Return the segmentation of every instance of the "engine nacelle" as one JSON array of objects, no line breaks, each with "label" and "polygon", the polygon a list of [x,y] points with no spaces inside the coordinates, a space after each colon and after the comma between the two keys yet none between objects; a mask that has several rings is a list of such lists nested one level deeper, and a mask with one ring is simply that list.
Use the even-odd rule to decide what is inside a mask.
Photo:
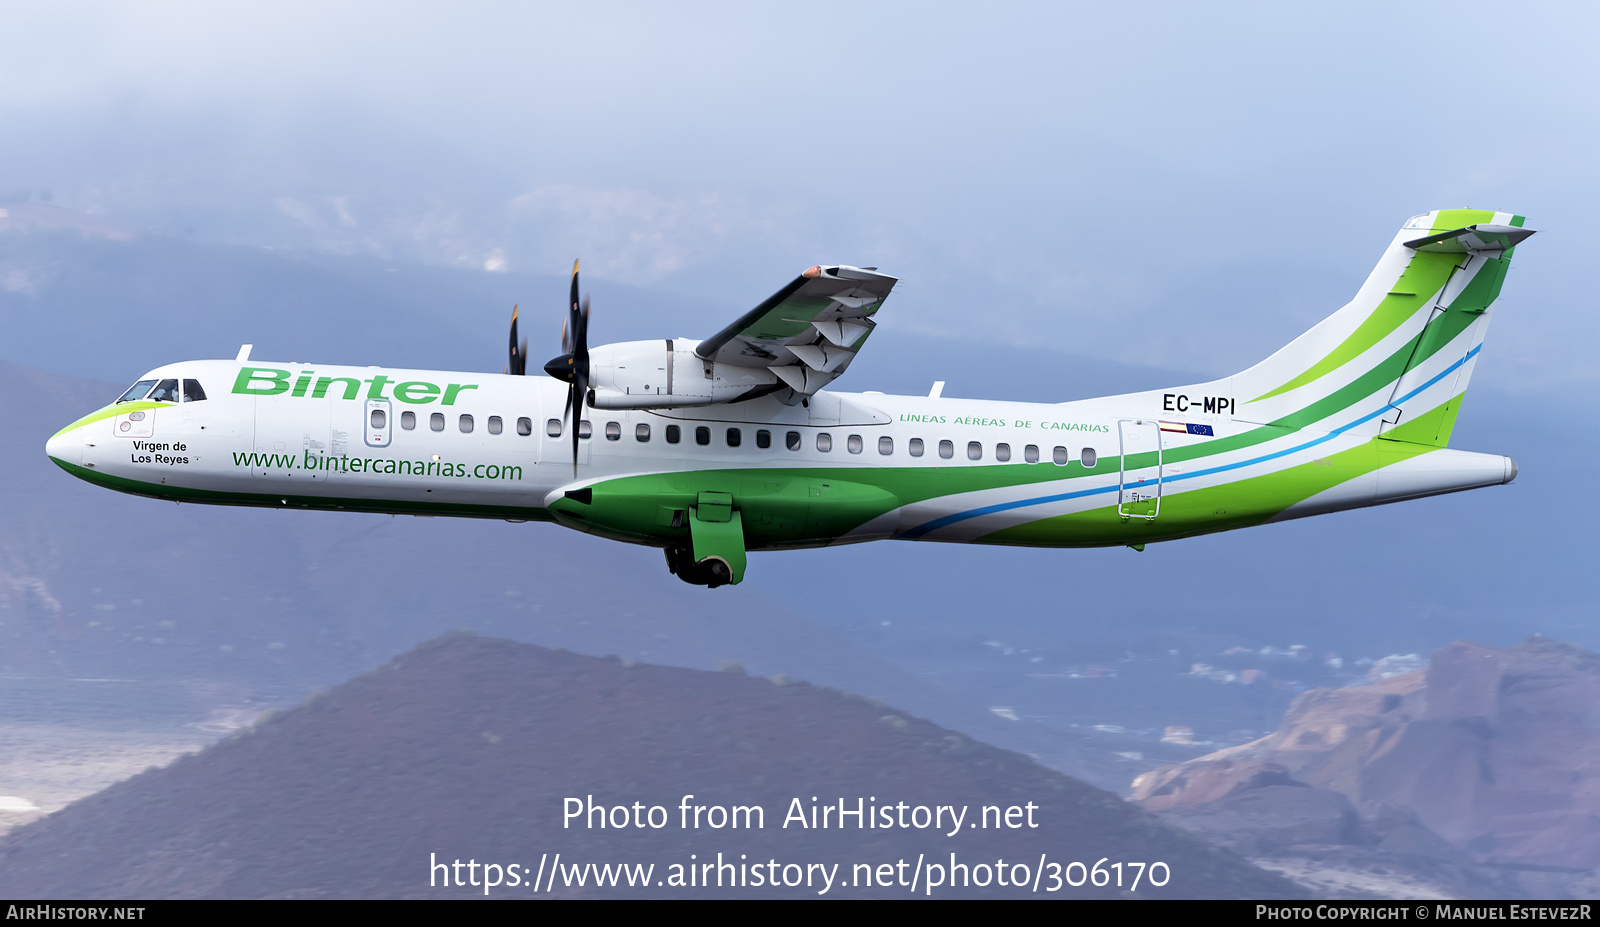
[{"label": "engine nacelle", "polygon": [[699,340],[670,339],[607,344],[590,349],[591,406],[598,409],[652,409],[699,406],[731,401],[781,389],[785,386],[768,368],[736,366],[705,361],[693,352]]}]

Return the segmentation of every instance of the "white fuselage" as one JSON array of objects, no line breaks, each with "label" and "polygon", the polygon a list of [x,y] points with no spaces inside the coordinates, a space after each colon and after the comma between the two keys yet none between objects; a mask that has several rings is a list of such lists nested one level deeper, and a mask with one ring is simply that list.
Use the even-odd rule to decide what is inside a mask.
[{"label": "white fuselage", "polygon": [[[50,456],[88,470],[113,488],[183,501],[533,520],[551,519],[550,504],[576,488],[641,474],[804,470],[888,489],[916,485],[913,497],[827,543],[899,537],[954,541],[978,540],[1023,522],[1107,507],[1188,489],[1206,489],[1331,457],[1371,440],[1368,434],[1283,429],[1269,440],[1188,463],[1181,452],[1260,426],[1234,420],[1229,403],[1151,392],[1056,404],[823,392],[793,407],[765,397],[738,403],[668,410],[585,410],[576,463],[565,409],[567,386],[549,377],[216,360],[166,365],[146,376],[200,382],[208,398],[192,402],[130,402],[107,408],[50,440]],[[1387,494],[1371,471],[1279,515],[1263,497],[1260,519],[1324,512],[1508,481],[1507,458],[1440,449],[1428,455],[1428,473]],[[1136,522],[1020,542],[1077,546],[1220,530],[1191,513],[1186,521]],[[999,467],[1038,467],[1021,479],[994,477]],[[1403,463],[1384,472],[1410,474],[1417,465]],[[1123,466],[1139,454],[1150,464]],[[1251,503],[1233,502],[1236,518]]]}]

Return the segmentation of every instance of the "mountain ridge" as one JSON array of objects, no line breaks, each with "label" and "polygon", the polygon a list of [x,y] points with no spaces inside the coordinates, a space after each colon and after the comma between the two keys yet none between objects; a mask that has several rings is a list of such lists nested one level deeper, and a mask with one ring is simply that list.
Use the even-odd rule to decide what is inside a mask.
[{"label": "mountain ridge", "polygon": [[[1293,886],[1172,829],[1112,795],[874,701],[806,684],[576,655],[509,641],[455,633],[426,643],[385,665],[169,766],[138,775],[0,838],[0,893],[12,897],[460,897],[483,894],[480,887],[427,886],[431,863],[441,858],[518,863],[531,872],[543,853],[582,863],[652,862],[665,868],[718,854],[789,863],[839,863],[859,881],[861,869],[947,857],[974,865],[1035,867],[1033,860],[1165,862],[1172,878],[1167,888],[1094,887],[1043,894],[1060,896],[1279,897],[1298,893]],[[794,808],[837,800],[880,805],[995,807],[994,826],[968,824],[953,837],[927,826],[893,829],[791,827]],[[707,827],[569,827],[567,798],[606,806],[657,805],[677,819],[681,802],[764,807],[764,827],[736,831]],[[834,887],[845,896],[907,894],[904,871],[887,885]],[[689,891],[666,884],[639,893],[675,898]],[[748,887],[720,892],[713,887],[698,894],[749,897]],[[971,885],[977,894],[1008,896],[1017,891]],[[812,895],[816,888],[791,887],[779,894]],[[533,896],[525,885],[501,894]],[[933,889],[935,897],[974,892]]]}]

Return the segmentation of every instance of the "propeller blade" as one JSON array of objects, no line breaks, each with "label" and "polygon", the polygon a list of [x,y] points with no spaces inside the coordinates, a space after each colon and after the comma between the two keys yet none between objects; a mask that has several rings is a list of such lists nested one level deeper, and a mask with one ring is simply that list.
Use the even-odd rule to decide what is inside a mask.
[{"label": "propeller blade", "polygon": [[570,423],[574,472],[576,477],[580,444],[579,432],[589,387],[589,360],[587,330],[591,304],[586,296],[580,300],[579,281],[579,262],[575,260],[572,274],[567,317],[562,328],[562,354],[545,363],[544,371],[551,376],[570,383],[562,420]]},{"label": "propeller blade", "polygon": [[509,360],[506,369],[509,374],[520,376],[525,375],[526,369],[526,342],[522,341],[519,351],[518,326],[518,307],[514,306],[509,339]]},{"label": "propeller blade", "polygon": [[575,479],[577,474],[579,452],[580,430],[579,424],[581,420],[583,401],[582,394],[578,393],[578,382],[574,380],[573,385],[569,388],[568,407],[574,409],[571,431],[573,467]]},{"label": "propeller blade", "polygon": [[580,331],[582,324],[579,297],[579,262],[575,260],[571,279],[567,318],[563,328],[563,351],[575,355],[583,355],[576,347],[580,342]]},{"label": "propeller blade", "polygon": [[588,296],[585,296],[582,301],[579,330],[575,338],[576,346],[574,353],[586,373],[588,368],[588,343],[587,332],[590,315],[590,302]]}]

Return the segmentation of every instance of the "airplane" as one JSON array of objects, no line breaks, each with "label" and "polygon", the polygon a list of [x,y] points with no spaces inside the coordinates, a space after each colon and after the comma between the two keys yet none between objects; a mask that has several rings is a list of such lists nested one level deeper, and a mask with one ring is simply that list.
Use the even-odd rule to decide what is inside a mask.
[{"label": "airplane", "polygon": [[234,359],[180,362],[152,369],[112,403],[64,427],[46,442],[49,458],[72,475],[105,488],[176,502],[541,521],[664,551],[669,570],[687,583],[714,587],[741,582],[749,553],[892,539],[1048,547],[1128,547],[1510,482],[1518,471],[1512,458],[1451,449],[1448,441],[1516,245],[1533,234],[1520,215],[1448,208],[1409,219],[1350,303],[1260,363],[1218,380],[1100,398],[1046,403],[946,398],[939,381],[926,397],[831,391],[877,325],[874,317],[898,280],[869,267],[814,265],[721,331],[702,341],[678,338],[588,346],[589,307],[574,264],[561,354],[531,376],[513,312],[508,362],[502,374],[256,361],[246,344]]}]

